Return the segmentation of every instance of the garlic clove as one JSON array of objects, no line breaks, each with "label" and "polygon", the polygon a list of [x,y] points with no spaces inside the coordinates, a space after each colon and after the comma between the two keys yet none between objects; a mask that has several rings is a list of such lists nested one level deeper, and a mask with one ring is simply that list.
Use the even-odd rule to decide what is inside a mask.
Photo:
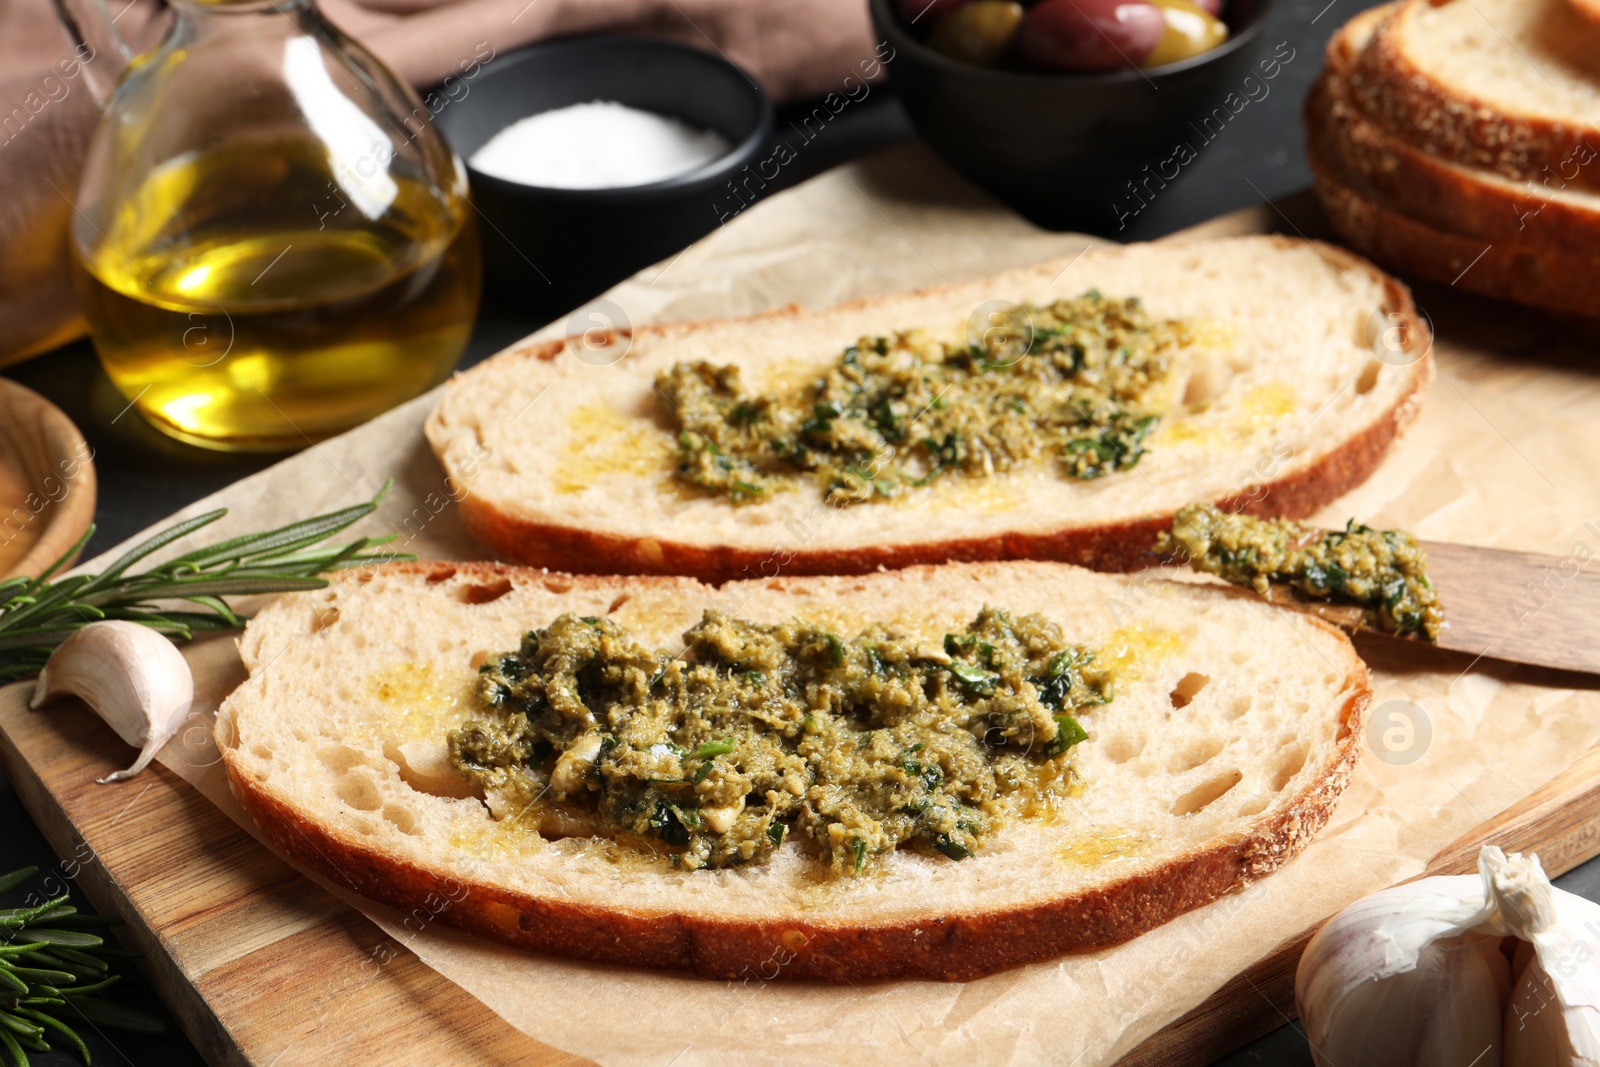
[{"label": "garlic clove", "polygon": [[1350,905],[1323,926],[1308,944],[1297,974],[1297,990],[1318,995],[1367,979],[1383,979],[1412,969],[1422,949],[1436,939],[1462,934],[1493,918],[1494,908],[1486,902],[1480,877],[1450,876],[1403,884],[1369,895]]},{"label": "garlic clove", "polygon": [[186,721],[193,703],[194,683],[188,664],[171,641],[151,628],[127,621],[95,621],[76,631],[53,652],[38,678],[30,706],[35,709],[64,695],[78,696],[129,744],[141,749],[132,767],[99,780],[101,784],[125,780],[140,772]]},{"label": "garlic clove", "polygon": [[1369,980],[1349,987],[1325,1012],[1310,1004],[1301,1011],[1315,1064],[1327,1067],[1500,1067],[1502,1038],[1501,1013],[1510,988],[1509,967],[1498,938],[1470,933],[1437,939],[1420,950],[1411,969],[1380,980]]},{"label": "garlic clove", "polygon": [[1470,1063],[1483,1067],[1499,1067],[1503,1053],[1502,1007],[1511,993],[1510,970],[1500,936],[1471,933],[1443,939],[1431,943],[1421,956],[1406,1042],[1417,1050],[1409,1062],[1425,1067],[1460,1067]]},{"label": "garlic clove", "polygon": [[1550,977],[1534,958],[1518,982],[1506,1009],[1504,1022],[1505,1044],[1504,1067],[1543,1067],[1585,1062],[1578,1059],[1569,1034],[1564,1010],[1558,1001]]},{"label": "garlic clove", "polygon": [[602,734],[597,730],[590,730],[574,742],[558,759],[550,775],[549,787],[558,798],[578,793],[583,789],[601,753],[603,741]]},{"label": "garlic clove", "polygon": [[1335,916],[1309,941],[1297,972],[1296,1000],[1315,1063],[1322,1067],[1453,1067],[1476,1062],[1477,1067],[1499,1067],[1503,1006],[1510,989],[1510,973],[1481,877],[1439,877],[1397,886],[1362,899]]},{"label": "garlic clove", "polygon": [[[1532,958],[1521,975],[1504,1014],[1506,1067],[1600,1067],[1600,940],[1600,905],[1552,886],[1536,856],[1506,855],[1498,848],[1486,847],[1480,855],[1480,866],[1505,928],[1531,949]],[[1528,953],[1519,946],[1518,961]]]}]

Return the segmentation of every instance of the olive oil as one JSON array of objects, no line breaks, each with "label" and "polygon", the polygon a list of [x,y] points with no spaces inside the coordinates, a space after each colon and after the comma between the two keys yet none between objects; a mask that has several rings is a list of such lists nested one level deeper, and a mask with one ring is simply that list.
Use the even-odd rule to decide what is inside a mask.
[{"label": "olive oil", "polygon": [[151,171],[109,216],[109,227],[76,236],[74,252],[80,292],[101,363],[120,392],[159,429],[178,438],[211,447],[254,451],[298,447],[343,431],[425,391],[448,375],[464,349],[477,308],[481,271],[473,211],[465,198],[393,168],[362,178],[331,163],[329,151],[307,137],[299,141],[239,142],[225,149],[191,152]]},{"label": "olive oil", "polygon": [[601,402],[577,408],[567,420],[571,437],[566,456],[555,472],[556,489],[563,494],[586,491],[610,474],[647,476],[660,473],[665,479],[675,467],[675,451],[672,438],[647,418],[628,416]]}]

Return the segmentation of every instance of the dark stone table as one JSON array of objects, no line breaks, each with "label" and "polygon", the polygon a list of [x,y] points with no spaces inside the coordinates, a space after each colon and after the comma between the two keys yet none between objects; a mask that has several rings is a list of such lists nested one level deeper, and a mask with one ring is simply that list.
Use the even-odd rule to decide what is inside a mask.
[{"label": "dark stone table", "polygon": [[[1165,189],[1120,230],[1109,211],[1101,235],[1122,240],[1153,239],[1235,209],[1303,189],[1311,180],[1304,153],[1300,108],[1319,67],[1326,38],[1370,0],[1280,0],[1261,41],[1265,53],[1286,41],[1295,53],[1264,97],[1250,102],[1169,188]],[[98,529],[86,552],[90,557],[197,499],[270,464],[274,458],[213,454],[170,441],[141,423],[105,378],[87,342],[79,341],[3,373],[49,397],[77,422],[95,450],[100,479]],[[843,111],[769,187],[768,195],[854,157],[915,136],[891,91],[881,88],[859,106]],[[463,367],[484,358],[569,310],[488,302],[481,312]],[[176,1029],[164,1039],[88,1034],[96,1065],[198,1065],[199,1056]],[[58,862],[4,780],[0,776],[0,873],[26,864],[51,869]],[[1291,1023],[1219,1062],[1218,1067],[1264,1064],[1298,1067],[1313,1062],[1297,1024]],[[1598,859],[1557,881],[1566,888],[1600,900],[1600,863]],[[783,137],[811,106],[780,108],[776,137]],[[153,1013],[162,1010],[147,990],[128,989],[124,999]],[[70,1055],[34,1055],[37,1067],[63,1067],[78,1061]],[[622,279],[620,275],[591,279],[595,295]]]}]

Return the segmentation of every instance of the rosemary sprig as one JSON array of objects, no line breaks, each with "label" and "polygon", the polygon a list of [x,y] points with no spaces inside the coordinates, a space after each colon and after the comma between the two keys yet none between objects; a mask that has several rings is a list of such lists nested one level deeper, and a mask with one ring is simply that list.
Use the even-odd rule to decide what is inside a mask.
[{"label": "rosemary sprig", "polygon": [[[393,535],[360,538],[344,545],[323,546],[319,543],[374,511],[392,484],[386,483],[371,501],[265,532],[247,535],[193,550],[135,575],[128,573],[131,566],[162,548],[224,517],[228,509],[217,509],[179,523],[134,546],[102,573],[51,580],[94,534],[92,525],[78,543],[37,578],[18,577],[0,583],[0,684],[38,673],[54,648],[80,627],[101,619],[129,620],[149,626],[176,640],[190,640],[196,632],[238,629],[245,622],[222,597],[319,589],[329,584],[318,575],[339,569],[416,558],[406,553],[368,551],[393,540]],[[5,1020],[0,1017],[0,1048],[4,1045]],[[189,606],[175,609],[161,606],[176,601]]]},{"label": "rosemary sprig", "polygon": [[[166,1031],[161,1021],[106,999],[105,992],[121,980],[110,961],[138,954],[109,947],[93,928],[116,924],[118,920],[80,912],[69,903],[71,895],[63,893],[50,899],[0,911],[0,1061],[8,1060],[12,1067],[30,1067],[28,1052],[49,1052],[52,1044],[67,1044],[89,1065],[90,1052],[75,1027],[86,1022],[94,1026],[154,1034]],[[36,876],[37,868],[28,867],[0,877],[0,892],[10,892]]]}]

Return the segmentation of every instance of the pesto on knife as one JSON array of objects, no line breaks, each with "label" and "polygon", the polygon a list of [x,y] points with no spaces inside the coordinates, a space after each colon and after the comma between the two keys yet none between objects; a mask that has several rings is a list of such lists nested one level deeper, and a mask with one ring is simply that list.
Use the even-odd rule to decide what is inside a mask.
[{"label": "pesto on knife", "polygon": [[1284,582],[1307,598],[1344,600],[1365,607],[1371,626],[1402,636],[1418,634],[1435,641],[1445,618],[1435,590],[1426,573],[1426,553],[1411,534],[1396,530],[1379,531],[1350,521],[1344,530],[1324,530],[1285,520],[1267,520],[1225,512],[1209,504],[1191,504],[1177,511],[1171,532],[1163,535],[1156,549],[1163,555],[1181,555],[1192,568],[1266,593],[1270,582]]},{"label": "pesto on knife", "polygon": [[881,625],[851,638],[801,620],[767,626],[711,610],[684,637],[688,649],[677,656],[637,644],[610,619],[564,615],[480,668],[478,699],[482,715],[449,735],[451,762],[473,782],[527,803],[543,797],[593,813],[607,836],[660,839],[684,868],[723,867],[766,860],[791,833],[833,874],[854,874],[903,845],[961,860],[1002,822],[1006,798],[1071,774],[1066,752],[1088,736],[1074,715],[1111,700],[1111,686],[1087,649],[1067,644],[1053,621],[988,609],[933,648]]},{"label": "pesto on knife", "polygon": [[738,366],[680,362],[656,378],[663,411],[679,434],[678,480],[739,503],[763,500],[777,489],[811,479],[831,504],[850,504],[893,497],[946,476],[986,477],[1022,462],[1051,456],[1067,476],[1086,480],[1135,466],[1145,451],[1143,443],[1160,417],[1158,395],[1170,376],[1173,354],[1193,339],[1186,323],[1152,319],[1136,298],[1112,299],[1091,291],[1077,298],[1021,307],[979,337],[945,344],[920,329],[859,340],[812,382],[788,391],[757,393],[745,389]]}]

